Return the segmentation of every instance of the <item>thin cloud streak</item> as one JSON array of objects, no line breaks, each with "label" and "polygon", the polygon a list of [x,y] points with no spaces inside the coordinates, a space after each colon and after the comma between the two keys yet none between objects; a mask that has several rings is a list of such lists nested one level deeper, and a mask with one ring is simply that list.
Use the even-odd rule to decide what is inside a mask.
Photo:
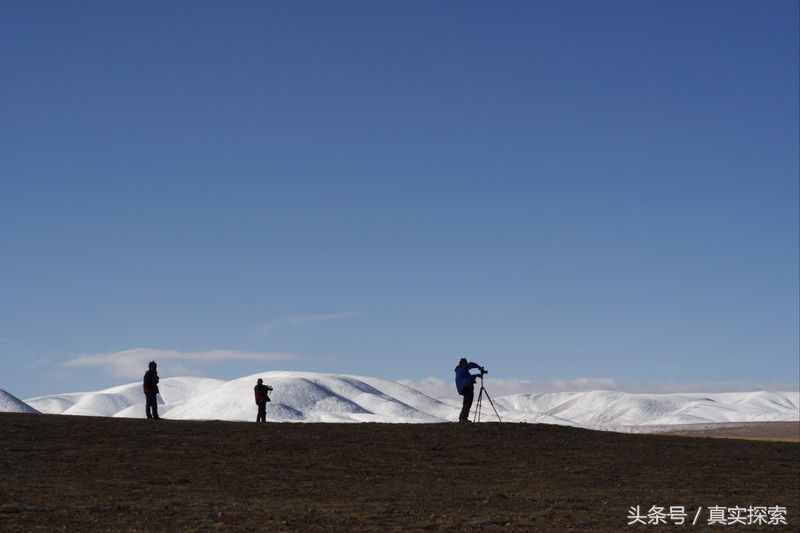
[{"label": "thin cloud streak", "polygon": [[102,367],[107,369],[115,376],[129,378],[139,377],[143,372],[149,361],[164,362],[174,371],[178,370],[182,373],[192,373],[191,364],[236,360],[253,361],[285,361],[298,359],[300,355],[288,352],[252,352],[232,350],[215,350],[192,352],[145,348],[137,348],[117,352],[83,355],[64,362],[62,366],[70,368],[91,367]]}]

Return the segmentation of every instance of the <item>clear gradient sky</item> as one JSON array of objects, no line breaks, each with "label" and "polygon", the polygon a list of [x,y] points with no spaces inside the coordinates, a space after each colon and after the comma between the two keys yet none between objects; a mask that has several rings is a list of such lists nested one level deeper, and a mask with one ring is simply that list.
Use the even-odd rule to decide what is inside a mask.
[{"label": "clear gradient sky", "polygon": [[798,1],[651,2],[243,2],[233,3],[4,2],[0,19],[0,387],[21,397],[123,384],[142,372],[123,364],[133,349],[165,350],[162,375],[187,372],[229,378],[271,369],[298,369],[415,379],[431,376],[448,382],[462,353],[487,365],[495,377],[617,386],[740,388],[799,386],[798,103]]}]

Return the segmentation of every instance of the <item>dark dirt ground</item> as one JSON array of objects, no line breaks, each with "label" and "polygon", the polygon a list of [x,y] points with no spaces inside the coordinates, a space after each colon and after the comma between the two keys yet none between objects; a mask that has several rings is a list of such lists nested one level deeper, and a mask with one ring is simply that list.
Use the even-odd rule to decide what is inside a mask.
[{"label": "dark dirt ground", "polygon": [[753,423],[733,423],[719,424],[718,427],[698,429],[687,428],[682,430],[667,433],[673,435],[727,438],[795,442],[800,442],[800,422],[755,422]]},{"label": "dark dirt ground", "polygon": [[702,526],[675,527],[680,531],[799,531],[800,517],[800,444],[673,436],[609,433],[546,425],[510,424],[499,425],[277,424],[136,420],[44,415],[0,414],[0,530],[5,531],[350,531],[437,530],[572,531],[670,531],[664,526],[627,526],[628,507],[659,505],[712,506],[787,505],[789,527]]}]

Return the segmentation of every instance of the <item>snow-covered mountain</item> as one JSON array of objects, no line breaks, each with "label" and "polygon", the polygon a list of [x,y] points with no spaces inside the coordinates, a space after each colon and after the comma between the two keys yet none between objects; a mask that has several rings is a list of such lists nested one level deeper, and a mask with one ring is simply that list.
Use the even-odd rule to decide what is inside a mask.
[{"label": "snow-covered mountain", "polygon": [[[28,399],[27,403],[43,413],[97,416],[139,417],[140,412],[143,418],[145,401],[141,383],[132,383],[99,391],[80,393],[68,393],[44,396]],[[196,398],[217,389],[226,383],[222,380],[191,377],[164,378],[159,384],[160,392],[159,402],[169,409],[180,406],[189,399]]]},{"label": "snow-covered mountain", "polygon": [[500,398],[497,402],[510,410],[526,413],[545,413],[551,416],[556,416],[590,427],[692,424],[703,423],[785,421],[800,421],[800,392],[769,392],[763,391],[739,393],[713,393],[637,394],[614,391],[591,391],[587,392],[567,393],[518,394]]},{"label": "snow-covered mountain", "polygon": [[[256,411],[253,389],[258,377],[274,388],[267,410],[267,419],[275,421],[306,422],[374,422],[425,423],[457,420],[460,407],[457,403],[432,398],[417,390],[393,381],[370,377],[306,372],[290,372],[275,371],[256,374],[230,381],[188,377],[165,378],[160,381],[159,412],[163,418],[185,419],[254,420]],[[44,413],[143,418],[145,410],[141,383],[134,383],[94,392],[57,394],[28,399],[28,403]],[[570,421],[535,413],[517,413],[498,405],[501,416],[508,420],[577,425]],[[483,412],[486,418],[491,413],[487,404]]]},{"label": "snow-covered mountain", "polygon": [[[160,382],[160,413],[164,418],[191,419],[254,420],[256,412],[252,389],[258,377],[274,388],[267,410],[267,419],[275,421],[313,422],[397,422],[420,423],[458,420],[459,401],[432,398],[415,389],[392,381],[376,378],[335,374],[273,371],[249,376],[230,381],[188,377],[166,378]],[[518,394],[494,399],[503,421],[535,422],[610,429],[628,426],[658,426],[678,424],[764,421],[800,421],[800,392],[766,392],[695,394],[634,394],[612,391],[592,391],[575,393]],[[142,418],[144,414],[144,400],[140,382],[95,392],[62,394],[32,398],[26,403],[42,412],[49,413]],[[487,402],[483,411],[484,420],[490,421],[495,418]]]},{"label": "snow-covered mountain", "polygon": [[26,403],[7,392],[3,390],[0,390],[0,412],[27,413],[37,413],[38,411]]}]

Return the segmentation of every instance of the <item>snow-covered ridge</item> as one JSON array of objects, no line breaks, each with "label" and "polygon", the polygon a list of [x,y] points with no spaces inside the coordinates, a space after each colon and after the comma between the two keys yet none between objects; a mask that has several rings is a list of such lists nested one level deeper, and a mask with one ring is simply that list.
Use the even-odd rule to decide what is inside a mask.
[{"label": "snow-covered ridge", "polygon": [[38,411],[26,403],[7,392],[3,390],[0,390],[0,412],[27,413],[37,413]]},{"label": "snow-covered ridge", "polygon": [[[144,415],[144,399],[142,383],[132,383],[98,391],[78,393],[68,393],[44,396],[28,399],[27,403],[43,413],[97,416],[139,417],[138,410]],[[160,391],[159,402],[169,409],[182,405],[186,401],[215,390],[226,383],[224,380],[190,377],[163,378],[159,385]]]},{"label": "snow-covered ridge", "polygon": [[[317,422],[395,422],[412,423],[454,421],[458,419],[459,401],[434,399],[415,389],[392,381],[371,377],[305,372],[271,371],[227,381],[203,378],[181,377],[161,379],[160,412],[164,418],[189,419],[254,420],[256,411],[252,389],[259,377],[273,387],[272,400],[267,409],[267,419],[274,421]],[[504,421],[535,422],[611,429],[626,426],[658,426],[678,424],[769,421],[800,421],[800,392],[765,392],[694,394],[635,394],[613,391],[589,391],[591,392],[523,394],[495,398],[495,403]],[[126,417],[144,417],[144,398],[140,382],[94,392],[58,394],[29,399],[27,404],[44,413]],[[485,421],[495,419],[487,403],[483,415]]]},{"label": "snow-covered ridge", "polygon": [[567,393],[519,394],[500,398],[498,402],[509,409],[520,412],[543,412],[553,416],[558,416],[589,427],[661,425],[738,422],[800,421],[800,392],[772,392],[762,391],[738,393],[707,393],[637,394],[614,391],[590,391],[589,392]]},{"label": "snow-covered ridge", "polygon": [[[164,378],[160,381],[159,409],[161,417],[175,419],[255,420],[256,410],[253,389],[257,379],[261,378],[274,389],[267,410],[267,420],[294,422],[358,422],[427,423],[457,420],[460,406],[453,403],[432,398],[417,390],[393,381],[370,377],[320,373],[271,371],[252,375],[230,381],[188,377]],[[44,413],[139,418],[144,417],[144,396],[139,382],[94,392],[57,394],[28,399],[28,403]],[[537,413],[517,413],[498,405],[503,418],[510,420],[574,425],[573,422]],[[484,417],[489,415],[488,404],[484,410]]]}]

